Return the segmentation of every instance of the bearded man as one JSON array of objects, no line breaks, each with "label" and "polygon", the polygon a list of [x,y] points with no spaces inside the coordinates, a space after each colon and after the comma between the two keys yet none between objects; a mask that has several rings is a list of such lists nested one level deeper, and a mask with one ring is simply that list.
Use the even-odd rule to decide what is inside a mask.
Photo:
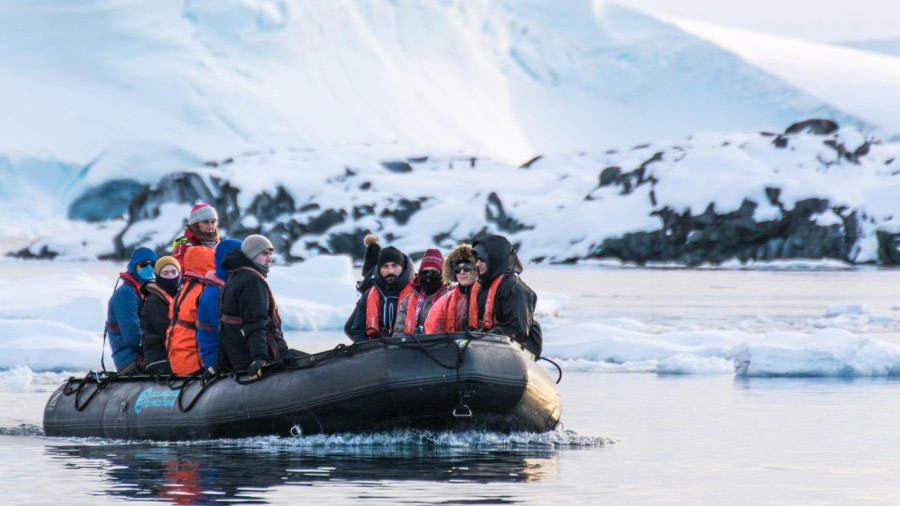
[{"label": "bearded man", "polygon": [[362,294],[357,304],[356,315],[350,329],[351,338],[355,341],[360,341],[393,335],[401,300],[412,292],[410,284],[414,268],[411,259],[395,247],[389,246],[380,250],[372,279],[372,286]]}]

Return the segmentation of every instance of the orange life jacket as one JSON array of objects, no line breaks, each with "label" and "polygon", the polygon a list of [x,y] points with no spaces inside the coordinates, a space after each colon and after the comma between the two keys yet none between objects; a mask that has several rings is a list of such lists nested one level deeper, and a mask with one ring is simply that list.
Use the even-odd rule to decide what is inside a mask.
[{"label": "orange life jacket", "polygon": [[481,281],[475,283],[472,288],[472,292],[470,296],[468,321],[470,330],[489,330],[493,325],[493,320],[494,306],[497,290],[502,280],[506,276],[505,274],[497,277],[491,282],[485,302],[484,313],[482,319],[479,325],[478,318],[478,295],[482,288]]},{"label": "orange life jacket", "polygon": [[[393,332],[393,328],[387,330],[386,334],[382,333],[381,319],[379,310],[382,302],[382,297],[380,292],[376,286],[372,286],[369,290],[366,302],[366,333],[370,339],[377,338],[383,335],[391,335]],[[396,311],[399,312],[400,303],[406,295],[412,293],[412,287],[408,283],[401,291],[398,296],[398,302]]]},{"label": "orange life jacket", "polygon": [[204,247],[193,247],[188,249],[185,255],[186,270],[183,277],[186,282],[171,303],[169,312],[170,324],[167,334],[167,349],[171,368],[174,374],[187,375],[194,373],[202,368],[202,364],[196,339],[197,308],[200,295],[206,283],[204,274],[214,267],[214,254],[212,249]]}]

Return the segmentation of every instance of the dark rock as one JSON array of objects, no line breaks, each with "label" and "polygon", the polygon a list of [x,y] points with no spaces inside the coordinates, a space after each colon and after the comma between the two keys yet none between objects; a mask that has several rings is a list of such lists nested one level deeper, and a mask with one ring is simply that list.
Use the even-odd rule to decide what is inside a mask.
[{"label": "dark rock", "polygon": [[408,173],[414,171],[411,165],[405,161],[385,161],[380,164],[386,169],[391,172],[398,173]]},{"label": "dark rock", "polygon": [[304,227],[302,227],[302,232],[315,235],[324,233],[333,226],[344,222],[347,215],[347,211],[343,210],[328,209],[316,217],[310,219]]},{"label": "dark rock", "polygon": [[514,218],[508,215],[505,210],[502,202],[499,197],[495,192],[491,192],[488,197],[485,210],[486,221],[496,224],[498,230],[502,232],[513,233],[523,230],[529,230],[535,227],[532,225],[527,225],[523,224]]},{"label": "dark rock", "polygon": [[825,135],[830,134],[839,129],[839,125],[835,122],[829,119],[808,119],[792,124],[785,130],[785,134],[793,134],[803,132],[807,132],[816,135]]},{"label": "dark rock", "polygon": [[403,198],[398,198],[396,205],[393,209],[384,209],[379,215],[383,217],[393,217],[396,222],[401,225],[405,225],[408,221],[410,217],[421,209],[423,202],[427,201],[429,197],[421,197],[417,200],[413,201]]},{"label": "dark rock", "polygon": [[542,159],[544,157],[541,155],[537,155],[523,164],[518,168],[523,169],[527,169],[531,167],[534,163]]},{"label": "dark rock", "polygon": [[602,170],[599,177],[599,187],[603,187],[620,184],[622,177],[622,168],[615,166],[611,166]]}]

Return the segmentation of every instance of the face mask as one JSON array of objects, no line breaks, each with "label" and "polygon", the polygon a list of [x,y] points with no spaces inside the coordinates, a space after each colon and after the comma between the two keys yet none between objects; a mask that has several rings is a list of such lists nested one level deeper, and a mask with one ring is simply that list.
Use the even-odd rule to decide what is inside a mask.
[{"label": "face mask", "polygon": [[442,280],[440,276],[428,276],[420,279],[420,284],[426,294],[431,294],[437,291],[442,285]]},{"label": "face mask", "polygon": [[154,271],[154,265],[149,265],[143,268],[142,268],[137,271],[138,277],[140,277],[142,280],[149,281],[153,280],[155,276]]}]

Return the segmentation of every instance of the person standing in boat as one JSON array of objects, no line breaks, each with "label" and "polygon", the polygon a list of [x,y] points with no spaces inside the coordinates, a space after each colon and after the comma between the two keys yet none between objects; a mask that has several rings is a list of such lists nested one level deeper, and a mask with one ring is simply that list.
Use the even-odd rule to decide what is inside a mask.
[{"label": "person standing in boat", "polygon": [[207,203],[199,203],[192,207],[185,230],[184,235],[173,241],[173,249],[171,255],[178,260],[183,270],[184,262],[184,255],[189,247],[198,246],[205,246],[213,250],[220,241],[217,211]]},{"label": "person standing in boat", "polygon": [[464,331],[468,330],[468,319],[469,295],[477,277],[474,267],[475,262],[471,252],[471,244],[460,244],[447,255],[443,267],[443,278],[450,287],[441,297],[434,302],[428,314],[425,324],[425,334]]},{"label": "person standing in boat", "polygon": [[470,330],[478,330],[505,335],[524,345],[537,359],[542,351],[542,331],[538,322],[533,318],[533,312],[536,306],[537,296],[520,278],[523,267],[512,245],[505,237],[498,235],[488,235],[475,240],[472,245],[472,251],[478,276],[478,280],[471,294],[468,318]]},{"label": "person standing in boat", "polygon": [[221,290],[227,280],[228,272],[222,265],[226,256],[232,251],[241,248],[242,242],[238,239],[225,239],[215,247],[215,269],[207,272],[206,279],[207,283],[203,289],[198,303],[196,340],[203,368],[209,371],[214,372],[218,357],[219,349],[219,301]]},{"label": "person standing in boat", "polygon": [[398,337],[404,335],[416,335],[424,333],[425,322],[434,302],[446,292],[447,288],[442,275],[444,260],[442,253],[437,249],[427,249],[420,263],[419,269],[411,284],[412,292],[401,300],[393,336]]},{"label": "person standing in boat", "polygon": [[250,381],[262,377],[264,368],[274,362],[299,356],[300,352],[289,349],[283,337],[277,304],[266,279],[272,262],[274,247],[269,239],[261,235],[251,235],[244,240],[240,248],[234,249],[225,255],[221,266],[228,272],[227,279],[221,290],[219,305],[220,319],[220,347],[217,369],[224,372],[248,371]]},{"label": "person standing in boat", "polygon": [[143,288],[146,283],[154,279],[154,265],[157,259],[156,253],[148,248],[141,247],[132,252],[126,271],[118,276],[122,283],[114,292],[109,301],[105,329],[105,333],[109,340],[114,364],[119,374],[127,374],[139,370],[142,337],[140,313],[145,294]]},{"label": "person standing in boat", "polygon": [[169,316],[169,308],[181,285],[181,266],[175,258],[170,256],[162,256],[156,262],[154,268],[156,279],[145,284],[144,288],[146,295],[140,314],[141,327],[142,331],[141,354],[143,358],[143,370],[149,374],[171,374],[166,344],[166,334],[170,323]]},{"label": "person standing in boat", "polygon": [[387,246],[380,251],[371,287],[363,293],[357,304],[355,317],[350,329],[352,339],[356,342],[393,335],[399,309],[399,302],[413,290],[410,284],[414,265],[409,257],[393,246]]}]

